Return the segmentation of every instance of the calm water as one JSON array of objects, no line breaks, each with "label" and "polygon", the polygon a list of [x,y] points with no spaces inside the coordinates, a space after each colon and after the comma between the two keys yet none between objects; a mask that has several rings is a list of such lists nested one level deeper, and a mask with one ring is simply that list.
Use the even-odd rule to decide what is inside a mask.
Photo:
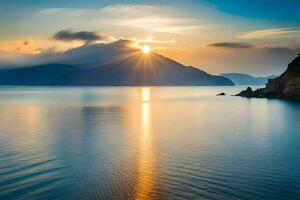
[{"label": "calm water", "polygon": [[174,199],[223,199],[227,200],[244,199],[254,200],[259,199],[300,199],[300,103],[277,100],[249,99],[228,96],[220,97],[214,96],[221,91],[233,95],[242,89],[237,87],[154,87],[150,88],[134,87],[51,88],[13,87],[0,87],[0,199]]}]

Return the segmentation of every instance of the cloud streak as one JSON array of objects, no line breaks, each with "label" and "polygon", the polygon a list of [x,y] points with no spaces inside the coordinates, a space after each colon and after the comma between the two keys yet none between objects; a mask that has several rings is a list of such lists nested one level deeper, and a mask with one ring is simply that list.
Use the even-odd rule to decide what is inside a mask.
[{"label": "cloud streak", "polygon": [[241,34],[243,35],[238,36],[239,39],[256,39],[265,38],[282,37],[288,37],[295,36],[300,34],[300,29],[292,28],[278,28],[274,29],[268,29],[252,31],[247,33]]},{"label": "cloud streak", "polygon": [[295,54],[300,53],[300,44],[292,47],[286,46],[267,46],[263,47],[264,50],[270,53],[276,54],[278,55],[291,54]]},{"label": "cloud streak", "polygon": [[256,46],[250,43],[236,42],[219,42],[217,43],[213,43],[206,45],[208,46],[220,48],[224,48],[237,49],[246,49],[253,48]]},{"label": "cloud streak", "polygon": [[241,42],[218,42],[216,43],[211,43],[206,45],[206,46],[211,47],[221,48],[230,49],[245,49],[262,50],[266,52],[279,55],[280,54],[295,54],[300,52],[300,44],[292,45],[281,46],[269,45],[264,45],[251,43]]},{"label": "cloud streak", "polygon": [[63,30],[58,32],[52,37],[56,40],[67,41],[73,41],[77,40],[82,41],[86,43],[90,43],[95,41],[104,40],[105,40],[105,36],[103,36],[96,32],[83,31],[77,32],[72,32],[67,30]]},{"label": "cloud streak", "polygon": [[97,9],[86,9],[64,8],[51,8],[42,10],[39,14],[46,19],[53,18],[63,17],[63,21],[67,22],[76,20],[80,24],[81,28],[88,28],[100,26],[103,27],[113,26],[114,28],[118,27],[123,29],[134,28],[140,31],[147,31],[163,33],[184,34],[190,34],[195,31],[200,30],[208,26],[204,21],[196,18],[194,18],[182,13],[174,7],[168,6],[140,5],[140,4],[116,4]]}]

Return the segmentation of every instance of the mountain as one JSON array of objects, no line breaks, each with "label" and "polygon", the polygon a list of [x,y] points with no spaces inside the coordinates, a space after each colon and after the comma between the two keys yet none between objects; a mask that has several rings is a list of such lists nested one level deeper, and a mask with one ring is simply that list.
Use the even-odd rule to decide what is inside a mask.
[{"label": "mountain", "polygon": [[162,85],[195,85],[216,86],[220,85],[225,86],[235,85],[230,80],[224,77],[209,74],[197,68],[189,66],[185,66],[173,60],[155,53],[143,54],[140,49],[128,47],[124,41],[119,41],[109,44],[96,44],[83,46],[60,54],[42,55],[37,60],[44,60],[51,63],[32,66],[4,69],[0,69],[0,85],[45,85],[50,86],[54,85],[69,86],[115,86]]},{"label": "mountain", "polygon": [[224,74],[220,74],[220,76],[223,76],[230,79],[236,85],[265,85],[268,81],[269,79],[273,79],[277,76],[274,75],[262,77],[254,77],[250,75],[241,73],[222,73]]},{"label": "mountain", "polygon": [[289,64],[287,70],[277,78],[272,79],[268,81],[265,88],[262,88],[254,91],[253,92],[251,88],[247,88],[247,90],[240,92],[242,93],[237,94],[237,96],[249,97],[270,98],[282,98],[287,99],[300,100],[300,54],[298,54],[298,56],[290,63]]}]

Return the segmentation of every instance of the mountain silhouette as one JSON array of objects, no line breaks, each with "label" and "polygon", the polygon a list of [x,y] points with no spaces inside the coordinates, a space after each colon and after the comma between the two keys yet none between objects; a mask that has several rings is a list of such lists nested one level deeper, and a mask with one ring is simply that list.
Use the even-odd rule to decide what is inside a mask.
[{"label": "mountain silhouette", "polygon": [[223,76],[231,80],[236,85],[265,85],[268,81],[269,79],[273,79],[277,77],[275,75],[267,76],[255,77],[247,74],[241,73],[222,73],[224,74],[220,74],[220,76]]},{"label": "mountain silhouette", "polygon": [[58,86],[143,86],[147,85],[160,86],[158,85],[167,86],[178,85],[187,86],[191,85],[216,86],[229,86],[234,85],[232,81],[224,77],[209,74],[197,68],[189,66],[185,66],[173,60],[158,54],[152,53],[146,55],[136,48],[130,48],[124,45],[125,41],[118,41],[110,44],[100,45],[88,45],[74,49],[61,54],[42,55],[39,59],[43,58],[47,62],[51,64],[41,64],[34,66],[21,67],[9,69],[0,69],[0,85],[35,85]]}]

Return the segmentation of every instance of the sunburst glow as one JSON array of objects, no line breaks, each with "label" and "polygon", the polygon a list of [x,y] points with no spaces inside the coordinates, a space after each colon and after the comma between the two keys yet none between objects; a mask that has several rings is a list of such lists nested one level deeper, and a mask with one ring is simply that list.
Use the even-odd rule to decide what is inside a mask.
[{"label": "sunburst glow", "polygon": [[149,54],[151,51],[151,47],[146,45],[142,47],[142,52],[145,54]]}]

